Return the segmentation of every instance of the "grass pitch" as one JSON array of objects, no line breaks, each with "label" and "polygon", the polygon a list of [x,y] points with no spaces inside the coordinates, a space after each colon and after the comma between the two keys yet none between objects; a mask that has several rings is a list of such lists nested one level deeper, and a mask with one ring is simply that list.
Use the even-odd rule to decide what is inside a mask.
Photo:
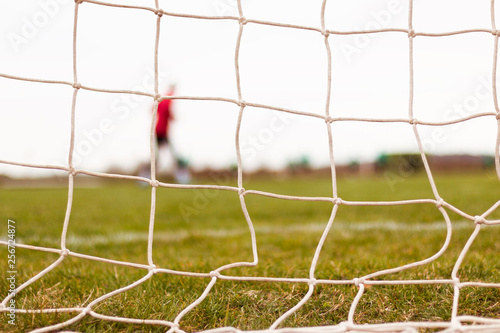
[{"label": "grass pitch", "polygon": [[[430,257],[440,249],[446,237],[446,227],[442,215],[433,203],[397,206],[340,206],[322,251],[315,273],[317,279],[347,280]],[[249,231],[236,192],[218,190],[158,188],[154,230],[153,259],[158,267],[182,271],[206,273],[231,262],[253,260]],[[73,252],[147,265],[147,246],[151,191],[132,182],[114,181],[98,187],[76,186],[66,246]],[[332,204],[327,202],[292,201],[248,194],[245,201],[256,232],[260,264],[251,268],[236,268],[223,271],[224,275],[299,278],[308,278],[312,257],[332,210]],[[196,331],[225,326],[233,326],[243,330],[266,329],[285,312],[299,302],[308,290],[307,284],[295,283],[239,282],[219,280],[206,299],[180,321],[181,330]],[[18,308],[33,309],[84,306],[99,297],[136,281],[146,275],[146,270],[67,257],[61,265],[19,293],[15,300]],[[45,247],[59,248],[68,195],[66,188],[0,188],[1,240],[7,240],[7,219],[16,221],[16,242]],[[453,293],[451,284],[435,285],[373,286],[367,289],[356,311],[355,323],[375,323],[403,321],[446,321],[450,319]],[[174,320],[178,313],[198,298],[210,279],[157,274],[140,286],[97,304],[93,310],[104,315],[144,319]],[[421,173],[404,178],[382,177],[372,178],[339,179],[337,193],[344,200],[365,202],[434,198],[428,179]],[[481,175],[459,174],[435,175],[436,185],[441,197],[457,208],[473,216],[482,214],[500,199],[498,182],[489,171]],[[279,327],[333,325],[346,320],[350,305],[357,292],[354,285],[317,285],[312,298]],[[500,283],[500,226],[483,226],[459,271],[460,280]],[[447,209],[453,226],[451,244],[441,258],[429,264],[380,279],[448,279],[458,256],[474,229],[474,223]],[[305,178],[268,179],[246,179],[244,185],[245,189],[308,197],[332,197],[331,178],[309,176]],[[461,290],[459,314],[500,318],[500,294],[498,289],[468,287]],[[16,248],[16,284],[21,284],[57,260],[60,255]],[[1,332],[22,332],[72,319],[77,313],[27,314],[17,313],[14,326],[3,313],[0,325]],[[88,316],[65,329],[83,332],[105,332],[166,331],[164,326],[126,324],[100,320]],[[212,184],[236,186],[235,179],[226,177],[204,181]],[[1,246],[0,267],[7,267],[7,247]],[[0,279],[2,299],[8,294],[8,280]],[[500,213],[496,210],[487,218],[500,219]]]}]

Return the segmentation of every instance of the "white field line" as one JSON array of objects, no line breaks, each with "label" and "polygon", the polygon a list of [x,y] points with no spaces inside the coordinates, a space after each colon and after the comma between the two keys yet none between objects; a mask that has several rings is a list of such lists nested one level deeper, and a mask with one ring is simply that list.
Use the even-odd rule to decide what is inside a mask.
[{"label": "white field line", "polygon": [[[354,232],[373,231],[402,231],[421,232],[446,230],[446,225],[444,221],[437,222],[404,223],[391,221],[385,222],[372,222],[354,223],[340,221],[334,222],[330,233],[356,231]],[[147,242],[148,236],[147,231],[135,232],[118,232],[108,235],[97,235],[79,236],[69,235],[66,242],[69,247],[76,246],[93,246],[98,245],[131,243],[141,241]],[[249,230],[244,228],[237,228],[235,229],[223,229],[217,230],[213,229],[199,230],[184,230],[155,232],[154,237],[154,241],[169,242],[175,242],[182,241],[190,237],[213,238],[215,239],[242,236],[249,234]],[[310,224],[285,226],[255,226],[256,235],[275,234],[308,233],[321,233],[325,229],[326,223],[308,223]],[[37,236],[18,240],[18,243],[27,244],[46,242],[54,243],[60,241],[56,238],[46,238],[42,239]],[[453,230],[468,229],[474,229],[474,224],[471,220],[452,223]]]}]

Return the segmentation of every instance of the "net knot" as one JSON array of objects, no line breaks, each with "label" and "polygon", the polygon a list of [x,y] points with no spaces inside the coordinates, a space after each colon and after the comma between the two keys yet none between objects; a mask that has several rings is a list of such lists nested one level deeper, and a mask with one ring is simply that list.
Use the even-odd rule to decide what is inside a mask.
[{"label": "net knot", "polygon": [[359,285],[363,283],[363,280],[362,280],[358,278],[354,278],[353,281],[355,286],[359,288]]},{"label": "net knot", "polygon": [[75,3],[77,4],[81,4],[85,1],[83,0],[75,0]]},{"label": "net knot", "polygon": [[154,96],[154,100],[159,102],[162,96],[160,95],[162,94],[157,94]]},{"label": "net knot", "polygon": [[418,120],[415,118],[411,118],[413,119],[410,119],[409,123],[412,125],[416,125],[418,124]]},{"label": "net knot", "polygon": [[150,184],[152,184],[150,185],[156,188],[159,187],[160,183],[158,180],[152,180]]},{"label": "net knot", "polygon": [[438,202],[437,200],[436,206],[437,208],[441,208],[444,202],[445,201],[441,198],[439,198]]},{"label": "net knot", "polygon": [[451,323],[451,324],[448,328],[449,331],[450,329],[450,332],[456,332],[460,333],[467,332],[468,330],[462,326],[461,322],[456,320],[452,320]]},{"label": "net knot", "polygon": [[149,272],[150,270],[153,274],[157,274],[158,272],[157,266],[153,264],[152,263],[149,267]]},{"label": "net knot", "polygon": [[408,36],[409,38],[413,38],[416,37],[416,34],[414,30],[412,29],[408,31]]},{"label": "net knot", "polygon": [[240,188],[238,191],[238,193],[241,197],[242,194],[243,196],[246,190],[244,188]]},{"label": "net knot", "polygon": [[453,283],[454,287],[459,287],[460,283],[460,279],[457,277],[453,277]]},{"label": "net knot", "polygon": [[309,286],[315,286],[317,283],[317,279],[315,278],[311,278],[308,283]]},{"label": "net knot", "polygon": [[216,277],[214,278],[218,278],[220,277],[220,273],[217,271],[211,271],[210,273],[210,277],[212,278]]},{"label": "net knot", "polygon": [[474,224],[478,225],[479,224],[484,224],[486,221],[484,217],[482,216],[475,216],[474,219]]},{"label": "net knot", "polygon": [[63,257],[67,257],[70,253],[69,249],[65,249],[61,251],[61,256]]},{"label": "net knot", "polygon": [[69,170],[69,174],[72,176],[76,176],[77,174],[77,172],[72,166]]},{"label": "net knot", "polygon": [[498,37],[499,35],[500,37],[500,30],[492,30],[491,34]]},{"label": "net knot", "polygon": [[328,38],[330,34],[327,30],[324,30],[321,32],[324,37],[327,38]]},{"label": "net knot", "polygon": [[500,113],[497,113],[496,115],[496,119],[499,120],[500,120]]},{"label": "net knot", "polygon": [[329,116],[325,118],[325,123],[329,124],[333,122],[333,118],[332,118]]},{"label": "net knot", "polygon": [[239,23],[242,25],[244,25],[248,22],[246,18],[242,16],[242,17],[239,18]]},{"label": "net knot", "polygon": [[164,13],[162,9],[156,9],[155,12],[156,15],[158,15],[158,17],[162,17]]},{"label": "net knot", "polygon": [[247,105],[245,101],[240,100],[238,103],[238,107],[239,106],[242,108],[246,107]]},{"label": "net knot", "polygon": [[73,88],[79,90],[77,89],[81,89],[82,86],[81,85],[79,82],[76,82],[72,84],[72,86]]},{"label": "net knot", "polygon": [[335,198],[333,202],[334,204],[339,205],[343,204],[343,202],[341,198],[337,197],[338,198]]}]

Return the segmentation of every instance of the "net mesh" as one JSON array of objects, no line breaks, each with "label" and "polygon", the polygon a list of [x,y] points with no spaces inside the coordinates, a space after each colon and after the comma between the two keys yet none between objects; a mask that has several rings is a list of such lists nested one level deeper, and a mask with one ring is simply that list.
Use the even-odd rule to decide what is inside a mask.
[{"label": "net mesh", "polygon": [[[283,330],[329,331],[334,332],[357,331],[413,331],[420,328],[441,329],[448,331],[473,331],[500,330],[500,319],[458,315],[460,293],[464,287],[500,288],[500,284],[459,280],[458,273],[463,261],[474,241],[485,225],[498,225],[500,221],[487,218],[500,204],[500,200],[481,215],[472,215],[457,208],[441,197],[432,175],[419,132],[419,125],[443,126],[485,117],[497,123],[500,129],[500,111],[497,98],[496,75],[499,30],[496,29],[494,0],[491,1],[491,28],[435,33],[418,32],[413,29],[413,1],[409,0],[408,25],[406,29],[382,29],[351,31],[336,31],[327,29],[325,13],[327,1],[322,1],[320,27],[312,27],[249,19],[245,18],[241,0],[236,1],[238,16],[213,16],[193,15],[170,12],[161,9],[157,0],[155,8],[110,3],[87,0],[77,0],[74,5],[73,38],[73,82],[28,78],[0,72],[1,77],[8,79],[69,86],[73,88],[73,100],[71,112],[71,139],[67,166],[30,164],[0,159],[2,164],[34,168],[59,170],[68,173],[68,200],[59,249],[16,243],[16,247],[30,250],[54,253],[60,256],[53,264],[20,285],[2,300],[0,311],[9,312],[8,303],[19,293],[64,262],[68,257],[72,257],[141,269],[146,272],[143,277],[131,284],[113,291],[93,300],[86,306],[70,308],[38,309],[21,308],[14,310],[20,313],[43,313],[68,312],[77,314],[68,321],[37,329],[37,332],[60,330],[89,316],[99,319],[134,324],[162,325],[171,331],[183,331],[181,319],[205,300],[218,281],[255,281],[267,283],[294,283],[308,286],[308,291],[296,305],[286,311],[271,325],[270,330],[277,329],[284,321],[307,303],[319,285],[354,285],[358,290],[345,321],[337,325]],[[151,177],[146,177],[96,172],[74,168],[76,100],[82,90],[145,96],[153,100],[156,109],[159,102],[166,98],[182,100],[207,100],[233,104],[239,107],[235,139],[237,160],[237,186],[163,183],[157,179],[154,128],[154,118],[151,124]],[[335,227],[336,212],[340,205],[355,206],[387,206],[412,204],[434,204],[442,214],[447,230],[446,239],[438,252],[426,259],[398,267],[386,269],[350,280],[317,279],[314,274],[327,236]],[[156,266],[153,257],[153,244],[157,191],[160,187],[176,189],[209,189],[234,192],[239,198],[242,210],[250,231],[253,260],[249,262],[234,262],[204,273],[186,273]],[[254,190],[246,190],[243,186],[243,171],[240,140],[240,130],[247,107],[252,107],[323,119],[327,130],[333,193],[331,197],[290,196]],[[332,124],[345,121],[354,122],[399,123],[407,125],[412,129],[434,197],[422,199],[372,202],[343,200],[337,194],[337,183]],[[249,25],[272,26],[284,29],[313,31],[323,36],[327,65],[326,96],[323,115],[256,103],[245,99],[242,93],[239,63],[239,56],[243,33]],[[492,87],[495,111],[478,114],[447,122],[426,122],[415,117],[413,109],[414,85],[413,59],[415,39],[425,37],[445,37],[473,32],[493,35],[494,45]],[[399,119],[336,117],[331,114],[332,66],[331,35],[380,34],[389,32],[407,35],[409,48],[409,96],[407,117]],[[88,255],[72,251],[66,246],[74,192],[74,178],[78,175],[88,175],[98,177],[130,180],[148,183],[151,187],[151,207],[147,255],[148,264],[126,262]],[[88,6],[106,6],[148,12],[156,19],[156,32],[154,56],[154,92],[101,89],[86,85],[78,80],[77,37],[80,8],[84,4]],[[196,20],[227,20],[239,22],[239,29],[234,50],[237,99],[195,96],[161,96],[159,89],[158,49],[161,42],[160,33],[160,22],[166,17],[179,17]],[[318,201],[332,203],[333,209],[310,264],[309,276],[305,278],[280,278],[224,275],[224,271],[234,267],[254,266],[258,263],[257,240],[252,220],[246,205],[245,197],[250,194],[266,196],[282,200]],[[450,285],[453,289],[453,301],[450,321],[444,322],[423,321],[374,324],[359,324],[354,320],[358,305],[365,293],[365,288],[375,285],[426,285],[431,284]],[[172,321],[108,316],[94,310],[97,305],[119,294],[137,287],[152,278],[156,274],[171,274],[210,279],[204,291],[193,303],[181,311]],[[384,276],[433,262],[447,250],[451,238],[452,226],[445,208],[458,214],[474,225],[474,230],[456,261],[450,277],[446,279],[424,280],[384,280]],[[495,146],[495,164],[497,174],[500,178],[499,133]],[[239,331],[234,328],[217,328],[218,331]],[[1,245],[8,246],[8,242],[2,241]],[[478,326],[464,325],[474,323]]]}]

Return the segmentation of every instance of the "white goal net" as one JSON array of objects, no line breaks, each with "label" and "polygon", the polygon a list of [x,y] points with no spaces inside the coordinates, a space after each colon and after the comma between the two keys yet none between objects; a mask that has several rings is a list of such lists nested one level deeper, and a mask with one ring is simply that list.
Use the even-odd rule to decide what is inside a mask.
[{"label": "white goal net", "polygon": [[[353,12],[341,13],[342,0],[304,1],[288,14],[287,1],[269,2],[268,7],[279,7],[284,20],[245,11],[253,0],[183,1],[106,1],[78,0],[74,2],[53,0],[38,2],[38,10],[27,18],[17,10],[2,9],[2,18],[23,22],[17,31],[5,31],[6,45],[17,50],[39,42],[35,37],[52,24],[60,35],[61,43],[71,42],[57,54],[67,80],[61,80],[41,69],[33,76],[28,69],[36,67],[36,63],[0,67],[1,84],[37,83],[37,89],[61,89],[54,93],[72,107],[64,117],[67,125],[63,131],[70,139],[63,159],[56,163],[26,161],[14,154],[0,157],[0,166],[26,170],[39,170],[61,174],[67,182],[68,196],[59,247],[53,248],[18,242],[0,241],[4,247],[59,255],[55,262],[25,281],[17,281],[14,290],[3,290],[0,310],[6,318],[9,313],[41,315],[48,313],[71,313],[71,319],[32,329],[37,332],[61,331],[90,317],[97,320],[164,327],[167,332],[188,331],[183,318],[206,300],[221,282],[273,284],[294,284],[306,287],[307,291],[295,305],[282,312],[266,330],[330,332],[416,332],[420,330],[451,332],[500,331],[500,318],[487,318],[460,314],[461,291],[465,288],[490,288],[498,293],[500,283],[461,281],[459,271],[478,235],[488,226],[497,226],[500,221],[489,217],[500,205],[500,200],[480,214],[463,211],[441,196],[428,161],[428,152],[438,152],[444,135],[436,129],[478,121],[486,123],[497,132],[488,147],[493,152],[496,174],[500,179],[500,112],[497,96],[497,64],[499,31],[496,26],[495,0],[468,4],[488,9],[489,16],[481,27],[465,28],[452,24],[452,29],[439,32],[425,30],[423,22],[446,18],[422,12],[420,1],[385,1],[383,9],[369,11],[367,23],[355,29],[355,24],[336,25],[336,20],[346,22]],[[179,102],[207,101],[223,109],[229,106],[237,111],[230,116],[234,120],[230,145],[235,156],[236,186],[168,183],[159,180],[153,121],[146,124],[149,140],[140,144],[146,145],[150,168],[148,176],[98,171],[93,165],[81,162],[87,153],[99,145],[113,124],[104,120],[78,139],[77,129],[82,112],[98,112],[107,107],[85,98],[86,92],[117,96],[114,114],[133,122],[130,108],[146,101],[155,109],[164,98]],[[390,267],[351,279],[317,279],[317,267],[326,240],[336,229],[336,215],[341,206],[364,207],[382,207],[421,204],[434,205],[441,214],[446,236],[440,249],[427,258],[397,267]],[[226,264],[206,272],[184,272],[157,265],[153,256],[158,190],[164,188],[172,190],[195,189],[223,191],[237,195],[250,236],[251,260]],[[148,230],[147,263],[128,262],[76,252],[67,245],[76,179],[83,176],[143,183],[151,188],[151,204]],[[370,141],[391,141],[398,147],[400,137],[387,140],[383,128],[375,134],[362,134],[367,125],[401,125],[405,138],[410,137],[417,149],[432,191],[433,197],[390,201],[352,201],[341,198],[337,192],[338,149],[350,150],[342,141],[337,142],[335,130],[347,125],[353,136],[364,138],[351,144],[370,147]],[[270,197],[279,200],[330,203],[333,207],[310,262],[308,275],[301,277],[239,276],[226,274],[229,269],[259,266],[257,235],[246,199],[249,195]],[[305,122],[320,122],[324,130],[321,144],[331,177],[331,197],[283,195],[244,187],[245,168],[252,168],[261,146],[272,141],[278,146],[270,155],[305,148],[297,141],[275,139],[291,118]],[[462,110],[453,109],[448,120],[427,115],[421,111],[433,105],[434,101],[421,99],[418,94],[425,93],[428,98],[435,87],[447,83],[429,74],[429,86],[416,85],[419,74],[414,58],[419,51],[419,41],[431,39],[435,43],[463,36],[485,41],[488,62],[480,64],[487,74],[479,79],[480,84],[464,101]],[[82,306],[55,308],[26,308],[19,304],[13,309],[10,305],[15,297],[70,258],[74,258],[140,270],[145,273],[137,281],[85,302]],[[451,287],[453,295],[449,321],[432,320],[378,323],[365,323],[356,321],[356,314],[368,288],[375,286],[410,286],[446,285]],[[123,317],[100,313],[96,306],[142,285],[157,275],[170,275],[209,281],[196,300],[168,320]],[[145,41],[143,45],[129,45],[122,56],[128,60],[138,47],[144,57],[152,61],[146,77],[141,77],[134,90],[124,88],[115,82],[137,82],[126,73],[137,69],[133,63],[97,80],[88,75],[93,62],[107,54],[97,54],[82,61],[79,56],[82,49],[98,46],[80,25],[82,21],[98,23],[110,28],[109,38],[124,41],[133,36],[135,20],[130,21],[130,30],[114,27],[115,20],[123,19],[122,15],[138,16],[140,24],[148,22],[151,34],[137,39]],[[283,44],[306,43],[289,49],[290,54],[302,48],[303,63],[297,63],[280,73],[289,77],[310,75],[320,92],[304,90],[298,91],[283,83],[281,89],[293,89],[280,105],[274,104],[276,92],[272,77],[266,77],[266,57],[271,57],[272,42],[246,44],[246,35],[268,34],[268,30],[287,32]],[[320,286],[346,286],[356,287],[356,295],[343,322],[333,324],[325,321],[324,326],[287,328],[287,320],[306,305]],[[450,276],[445,279],[422,279],[400,280],[393,274],[435,262],[449,247],[453,228],[448,211],[463,217],[474,230],[458,256]],[[404,79],[389,87],[383,103],[375,108],[387,108],[387,113],[380,115],[362,100],[385,77],[369,78],[362,77],[363,66],[354,59],[365,56],[369,47],[382,49],[386,61],[379,74],[392,77],[394,71]],[[166,96],[163,90],[171,76],[182,77],[182,69],[162,67],[162,61],[194,56],[208,59],[214,68],[194,66],[194,72],[207,70],[213,79],[196,86],[196,78],[192,80],[193,93]],[[278,115],[252,139],[244,136],[246,121],[262,109]],[[201,20],[222,24],[198,43],[205,49],[190,54],[194,36],[204,34],[203,30],[195,30],[185,37],[186,27]],[[12,110],[0,110],[0,120],[6,128],[23,119]],[[381,36],[393,36],[404,45],[403,51],[373,40]],[[199,128],[184,128],[180,135],[185,142],[197,137]],[[229,48],[230,56],[216,57],[208,50],[211,46]],[[440,67],[455,60],[456,50],[443,51]],[[451,70],[446,74],[455,79],[474,77],[465,67],[463,77]],[[218,119],[199,112],[202,127]],[[346,68],[336,68],[334,52],[344,57]],[[218,332],[238,332],[240,328],[210,327]],[[72,15],[57,19],[60,12],[71,7]],[[95,63],[93,73],[106,71],[105,65]],[[340,82],[335,75],[350,75],[351,81]],[[304,24],[292,20],[302,14],[308,17]],[[485,110],[475,107],[484,100],[490,106]],[[92,16],[90,9],[103,10],[102,16]],[[453,3],[448,1],[446,14],[454,12]],[[61,147],[55,139],[46,146]],[[3,137],[2,145],[16,145]],[[394,24],[396,15],[406,25]],[[108,152],[103,152],[97,159],[106,160]],[[225,154],[218,151],[217,158],[225,161]],[[261,88],[250,89],[254,79]],[[291,65],[285,56],[277,61]],[[221,81],[228,90],[217,90]],[[26,101],[35,92],[24,92]],[[308,103],[295,102],[298,95]],[[481,137],[483,131],[479,130],[471,136]],[[246,53],[248,49],[257,50],[254,54]],[[419,25],[413,23],[418,14]],[[251,74],[258,71],[258,80]],[[309,58],[308,50],[316,54]],[[22,64],[24,55],[17,60]]]}]

